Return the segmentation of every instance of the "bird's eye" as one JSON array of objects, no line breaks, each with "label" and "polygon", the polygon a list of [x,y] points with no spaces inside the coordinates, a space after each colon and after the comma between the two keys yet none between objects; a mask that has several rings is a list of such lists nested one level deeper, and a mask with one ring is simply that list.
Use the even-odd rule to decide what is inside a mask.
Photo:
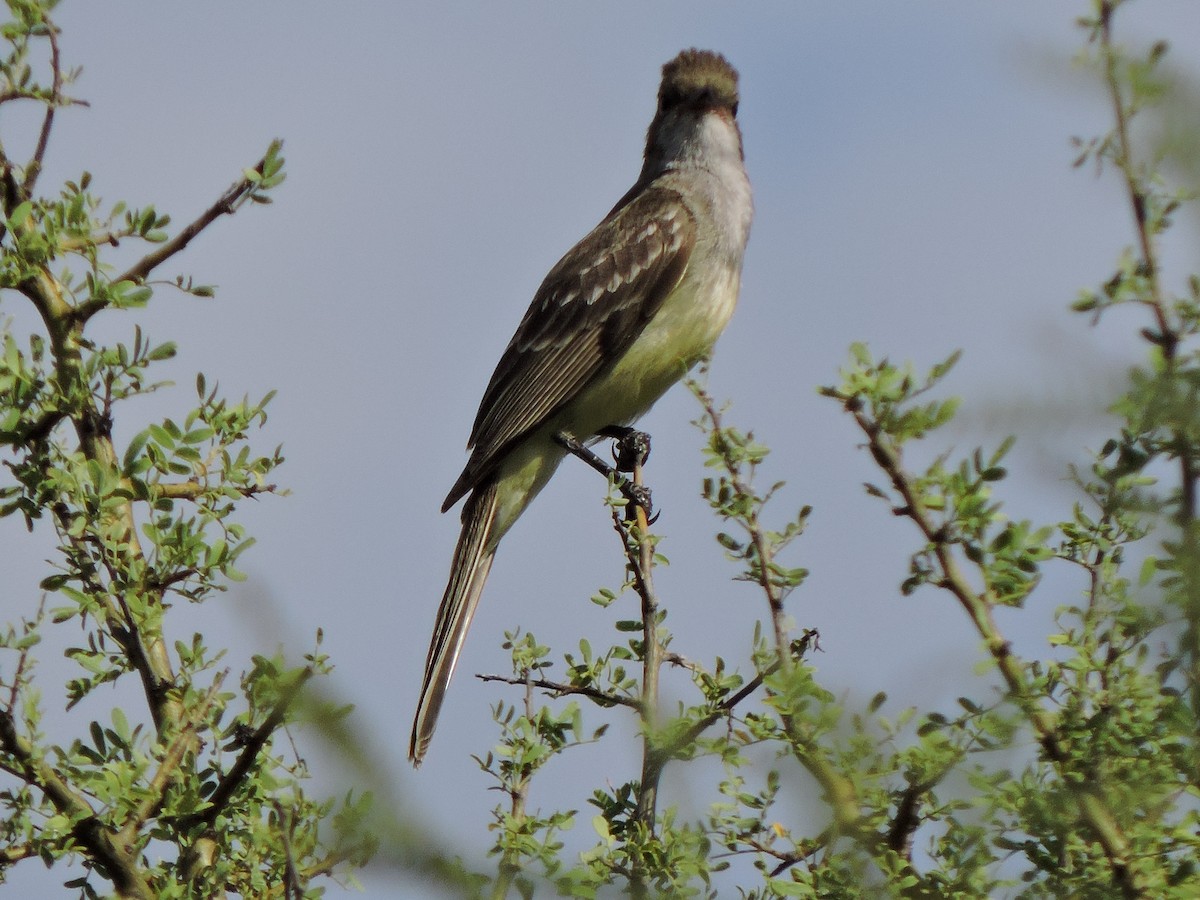
[{"label": "bird's eye", "polygon": [[736,102],[734,102],[731,107],[731,111],[734,117],[736,117],[738,113],[739,104]]}]

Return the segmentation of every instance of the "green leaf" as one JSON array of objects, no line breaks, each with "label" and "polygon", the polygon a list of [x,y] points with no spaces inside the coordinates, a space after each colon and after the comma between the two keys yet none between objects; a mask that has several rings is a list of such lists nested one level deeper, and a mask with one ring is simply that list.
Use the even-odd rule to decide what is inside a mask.
[{"label": "green leaf", "polygon": [[177,351],[175,342],[167,342],[149,351],[146,357],[147,361],[159,361],[173,358]]},{"label": "green leaf", "polygon": [[184,434],[181,441],[186,444],[198,444],[207,441],[213,437],[215,431],[210,427],[205,426],[199,428],[193,429]]},{"label": "green leaf", "polygon": [[39,644],[41,640],[41,636],[34,631],[17,639],[13,644],[13,648],[19,651],[23,651]]},{"label": "green leaf", "polygon": [[165,428],[156,424],[151,424],[146,431],[157,444],[165,449],[170,450],[175,447],[175,439],[169,434]]},{"label": "green leaf", "polygon": [[7,227],[11,230],[16,230],[20,228],[29,217],[33,209],[33,202],[27,200],[17,206],[7,220]]},{"label": "green leaf", "polygon": [[137,433],[131,440],[127,448],[123,457],[123,471],[126,475],[131,474],[135,463],[150,438],[150,432],[148,430]]},{"label": "green leaf", "polygon": [[116,735],[128,746],[130,734],[128,721],[121,707],[117,706],[112,709],[112,720]]}]

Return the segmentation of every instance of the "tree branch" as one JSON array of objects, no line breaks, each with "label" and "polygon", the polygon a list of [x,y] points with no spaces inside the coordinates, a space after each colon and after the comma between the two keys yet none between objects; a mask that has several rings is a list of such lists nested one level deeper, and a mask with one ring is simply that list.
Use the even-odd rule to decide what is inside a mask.
[{"label": "tree branch", "polygon": [[142,637],[141,630],[127,608],[120,607],[102,583],[95,563],[92,550],[86,537],[72,535],[70,512],[62,502],[51,505],[57,529],[73,552],[89,562],[86,566],[81,562],[77,563],[86,593],[96,601],[112,636],[120,647],[130,666],[140,677],[156,729],[161,730],[166,720],[166,693],[174,677],[168,663],[164,671],[162,662],[152,657]]},{"label": "tree branch", "polygon": [[197,705],[189,711],[187,719],[164,754],[158,768],[147,785],[148,794],[130,815],[116,837],[118,845],[131,844],[143,826],[161,807],[167,788],[175,776],[186,754],[194,750],[197,744],[196,732],[205,719],[228,674],[228,670],[218,673],[209,689]]},{"label": "tree branch", "polygon": [[14,431],[7,433],[0,437],[0,445],[19,447],[26,446],[48,438],[57,424],[68,416],[65,410],[50,410],[44,412],[36,419],[23,425]]},{"label": "tree branch", "polygon": [[[840,772],[815,740],[798,727],[795,717],[785,708],[780,708],[780,719],[795,758],[821,787],[831,808],[836,830],[859,833],[863,815],[854,783]],[[785,593],[771,577],[773,550],[765,534],[755,506],[751,505],[747,511],[726,517],[735,519],[749,534],[754,551],[750,570],[756,583],[762,588],[768,602],[773,632],[777,668],[788,672],[793,664],[791,644],[788,640],[788,623],[784,607]],[[755,497],[751,485],[742,477],[740,463],[725,440],[720,413],[711,397],[697,384],[693,389],[701,403],[711,425],[714,450],[720,457],[734,496]],[[863,838],[869,842],[873,839],[868,835]]]},{"label": "tree branch", "polygon": [[13,845],[0,849],[0,870],[16,863],[24,859],[38,855],[38,851],[30,842],[25,844]]},{"label": "tree branch", "polygon": [[1057,731],[1056,717],[1037,703],[1028,685],[1023,665],[995,623],[992,612],[994,601],[988,586],[978,595],[958,565],[945,532],[933,519],[922,500],[918,489],[902,466],[898,450],[880,426],[863,412],[857,398],[849,398],[843,404],[868,439],[868,447],[876,462],[889,478],[904,503],[898,512],[914,522],[933,550],[941,572],[939,585],[953,595],[974,623],[1010,692],[1029,721],[1046,756],[1060,772],[1064,784],[1072,786],[1081,815],[1108,858],[1114,880],[1127,898],[1148,897],[1139,877],[1130,867],[1130,843],[1101,791],[1090,779],[1073,779],[1068,768],[1070,759]]},{"label": "tree branch", "polygon": [[914,783],[905,788],[897,804],[897,810],[886,836],[886,845],[895,853],[910,862],[913,836],[921,824],[920,809],[921,798],[930,788],[923,783]]},{"label": "tree branch", "polygon": [[[186,248],[190,241],[221,216],[233,214],[241,204],[258,186],[258,182],[248,177],[244,177],[229,188],[216,202],[192,222],[183,228],[179,233],[156,250],[148,254],[112,281],[116,283],[127,281],[140,284],[157,267]],[[274,147],[253,167],[255,172],[262,176],[268,158],[275,148]],[[96,311],[86,303],[79,307],[84,319]]]},{"label": "tree branch", "polygon": [[281,695],[266,720],[246,739],[241,753],[233,765],[220,780],[209,799],[210,804],[203,812],[181,818],[181,824],[188,827],[199,822],[211,827],[223,812],[242,783],[253,767],[261,751],[284,720],[288,709],[304,685],[315,674],[311,668],[305,668],[293,684]]},{"label": "tree branch", "polygon": [[[74,398],[77,407],[67,412],[74,426],[82,454],[111,473],[119,473],[121,468],[111,437],[111,423],[104,411],[96,407],[82,355],[84,322],[74,320],[76,310],[64,299],[62,287],[48,268],[41,268],[18,287],[38,311],[48,332],[56,379],[64,396]],[[162,633],[151,633],[142,641],[137,623],[126,610],[119,607],[101,586],[95,595],[105,613],[109,627],[128,655],[132,666],[139,671],[156,729],[161,733],[168,722],[178,721],[180,710],[166,688],[175,681],[173,667]],[[134,558],[144,558],[130,502],[124,502],[107,512],[122,534],[112,544],[99,547],[100,563],[112,570],[114,561],[105,546],[120,546],[122,553]],[[91,562],[95,562],[85,541],[71,535],[69,514],[60,503],[54,505],[64,536]]]},{"label": "tree branch", "polygon": [[747,834],[738,836],[738,842],[749,848],[745,850],[734,850],[728,853],[713,854],[712,859],[718,859],[740,855],[751,852],[761,854],[777,860],[777,864],[769,873],[769,878],[776,878],[790,868],[806,860],[827,846],[834,835],[828,829],[814,839],[805,843],[803,848],[792,852],[781,851]]},{"label": "tree branch", "polygon": [[586,697],[603,706],[622,705],[636,710],[640,707],[636,700],[626,697],[605,692],[596,688],[578,686],[542,679],[528,679],[497,675],[477,674],[476,678],[485,682],[497,682],[517,686],[531,686],[536,689],[548,691],[554,696],[578,695]]},{"label": "tree branch", "polygon": [[[756,508],[751,508],[746,515],[744,525],[749,535],[757,557],[757,580],[768,601],[775,641],[776,653],[780,665],[788,665],[790,660],[787,635],[788,630],[783,593],[770,577],[773,552],[763,532]],[[743,496],[754,496],[750,486],[741,477],[740,467],[734,464],[725,453],[721,453],[730,482],[736,494]],[[712,434],[720,439],[722,435],[722,418],[711,396],[706,392],[700,390],[699,395],[704,411],[712,425]]]},{"label": "tree branch", "polygon": [[15,721],[10,711],[0,711],[0,749],[13,758],[23,780],[28,784],[41,790],[57,811],[73,821],[72,834],[106,870],[120,896],[148,900],[154,896],[139,867],[136,855],[123,850],[83,796],[72,789],[45,760],[38,758],[30,744],[17,733]]},{"label": "tree branch", "polygon": [[[642,656],[643,668],[642,687],[639,707],[642,720],[643,740],[642,774],[639,782],[636,816],[650,834],[654,834],[658,785],[668,757],[656,746],[657,734],[660,672],[665,650],[659,637],[659,604],[653,581],[653,563],[655,539],[650,532],[645,506],[636,502],[634,522],[622,522],[613,509],[614,524],[623,541],[636,592],[641,600],[641,614],[643,629]],[[633,466],[632,484],[635,490],[644,488],[642,465],[645,457],[636,457]]]},{"label": "tree branch", "polygon": [[[163,499],[196,500],[203,496],[211,490],[209,486],[194,480],[183,482],[160,482],[149,485],[152,499]],[[273,493],[278,489],[276,484],[250,485],[240,486],[235,489],[243,497],[247,498],[266,493]]]},{"label": "tree branch", "polygon": [[[781,663],[777,658],[743,686],[740,690],[726,698],[687,730],[664,752],[670,755],[691,744],[711,725],[734,710],[736,706],[749,697],[761,686],[764,680],[779,670]],[[815,629],[806,629],[800,639],[792,642],[791,655],[797,660],[803,657],[809,648],[819,649],[819,632]]]},{"label": "tree branch", "polygon": [[46,102],[46,108],[35,151],[27,168],[25,178],[21,188],[22,195],[28,198],[32,195],[42,168],[43,162],[53,125],[56,110],[61,100],[62,76],[56,26],[44,14],[42,20],[45,26],[51,50],[50,61],[52,76],[51,96]]}]

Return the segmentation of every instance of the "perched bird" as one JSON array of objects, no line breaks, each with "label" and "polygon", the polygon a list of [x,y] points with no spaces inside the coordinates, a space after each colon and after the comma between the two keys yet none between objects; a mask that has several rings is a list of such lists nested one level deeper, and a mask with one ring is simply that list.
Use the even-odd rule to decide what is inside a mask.
[{"label": "perched bird", "polygon": [[484,393],[468,444],[472,454],[442,507],[443,513],[467,495],[460,535],[436,620],[411,736],[409,759],[418,766],[428,749],[447,688],[501,538],[547,482],[567,452],[555,439],[561,433],[586,443],[604,427],[632,423],[711,349],[731,316],[738,297],[743,259],[753,213],[751,189],[744,167],[742,138],[736,119],[739,99],[737,71],[719,54],[689,48],[664,65],[656,113],[649,127],[641,177],[600,223],[551,268],[501,358]]}]

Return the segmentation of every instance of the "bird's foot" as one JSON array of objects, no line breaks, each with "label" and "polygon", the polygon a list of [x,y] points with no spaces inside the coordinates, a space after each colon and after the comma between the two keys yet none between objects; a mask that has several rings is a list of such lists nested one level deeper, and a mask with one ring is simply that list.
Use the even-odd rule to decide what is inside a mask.
[{"label": "bird's foot", "polygon": [[617,472],[633,472],[636,467],[644,465],[649,458],[651,447],[651,439],[648,433],[625,426],[610,425],[600,430],[599,435],[614,439],[613,453]]},{"label": "bird's foot", "polygon": [[644,485],[639,485],[625,480],[621,487],[622,494],[629,503],[627,519],[631,520],[636,519],[636,513],[639,508],[645,512],[648,525],[652,525],[658,520],[658,513],[653,509],[651,489]]},{"label": "bird's foot", "polygon": [[622,473],[632,472],[647,460],[650,450],[650,437],[647,433],[623,426],[608,426],[596,433],[601,436],[611,438],[615,441],[613,452],[615,466],[607,463],[569,433],[561,432],[555,435],[555,441],[569,453],[582,460],[595,470],[607,478],[611,478],[629,504],[629,518],[635,518],[638,509],[643,510],[650,525],[658,518],[653,511],[650,488],[626,478]]}]

